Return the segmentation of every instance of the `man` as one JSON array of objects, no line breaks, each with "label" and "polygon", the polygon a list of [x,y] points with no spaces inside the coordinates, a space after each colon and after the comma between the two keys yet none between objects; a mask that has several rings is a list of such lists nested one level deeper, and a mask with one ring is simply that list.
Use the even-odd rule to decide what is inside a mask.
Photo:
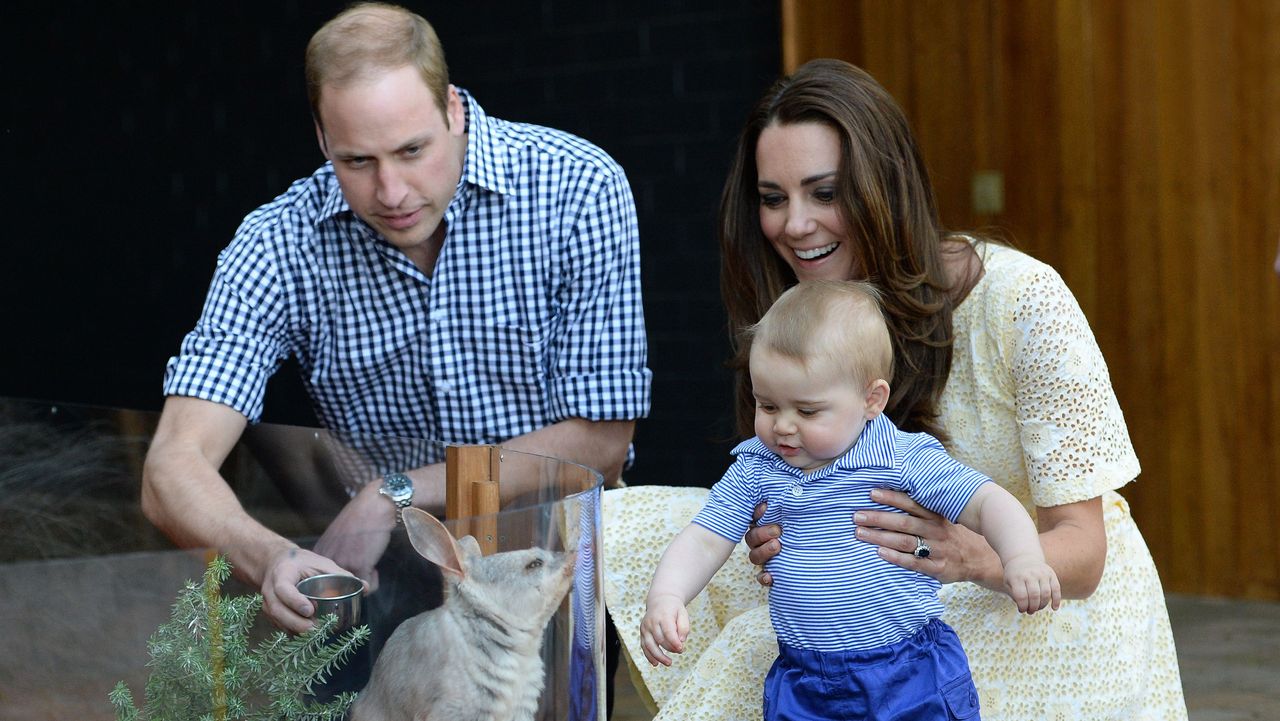
[{"label": "man", "polygon": [[490,118],[467,93],[449,84],[443,51],[429,23],[396,5],[362,4],[341,13],[317,32],[307,48],[306,73],[317,136],[327,164],[248,216],[219,260],[200,321],[166,368],[164,409],[145,464],[142,501],[148,518],[181,545],[223,548],[237,572],[261,588],[266,615],[280,628],[299,633],[311,626],[312,605],[294,588],[298,580],[319,573],[350,573],[372,581],[404,502],[436,511],[442,506],[443,467],[383,468],[352,496],[311,551],[303,549],[250,518],[217,470],[248,424],[260,420],[266,380],[286,357],[295,356],[321,423],[340,432],[493,444],[575,460],[617,478],[627,457],[635,419],[648,414],[650,383],[639,286],[638,242],[634,203],[622,169],[600,149],[563,132]]}]

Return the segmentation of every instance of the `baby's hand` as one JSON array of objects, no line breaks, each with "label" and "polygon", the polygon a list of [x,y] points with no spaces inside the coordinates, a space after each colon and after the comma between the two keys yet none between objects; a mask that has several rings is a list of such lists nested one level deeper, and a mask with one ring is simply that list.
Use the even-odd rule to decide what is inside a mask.
[{"label": "baby's hand", "polygon": [[660,663],[667,666],[672,665],[672,659],[663,652],[681,653],[690,629],[689,617],[683,602],[676,595],[666,594],[651,597],[647,600],[646,612],[641,624],[642,649],[647,660],[655,666]]},{"label": "baby's hand", "polygon": [[1020,612],[1032,614],[1050,604],[1055,611],[1061,606],[1061,588],[1055,572],[1043,559],[1021,557],[1010,560],[1004,567],[1004,581]]}]

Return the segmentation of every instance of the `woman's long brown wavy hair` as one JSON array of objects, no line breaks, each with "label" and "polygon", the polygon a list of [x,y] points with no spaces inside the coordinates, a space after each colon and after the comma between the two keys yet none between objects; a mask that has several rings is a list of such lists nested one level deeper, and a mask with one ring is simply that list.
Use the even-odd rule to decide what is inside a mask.
[{"label": "woman's long brown wavy hair", "polygon": [[749,343],[741,331],[757,322],[777,297],[798,279],[763,235],[760,224],[755,153],[760,133],[773,124],[821,123],[835,130],[841,143],[837,202],[859,266],[881,291],[893,341],[896,372],[886,413],[902,430],[928,432],[945,441],[947,437],[938,420],[938,403],[951,367],[953,300],[942,260],[942,230],[926,167],[901,109],[887,91],[863,70],[841,60],[813,60],[776,82],[752,110],[741,134],[721,198],[718,233],[721,249],[721,292],[729,320],[736,384],[736,421],[739,434],[752,435],[754,406],[748,369]]}]

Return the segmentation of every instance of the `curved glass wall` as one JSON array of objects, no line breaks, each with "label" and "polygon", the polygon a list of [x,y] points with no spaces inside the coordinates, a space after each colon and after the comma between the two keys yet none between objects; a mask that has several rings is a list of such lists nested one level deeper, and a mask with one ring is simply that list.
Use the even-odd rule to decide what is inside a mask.
[{"label": "curved glass wall", "polygon": [[[148,681],[160,666],[173,667],[172,656],[155,661],[147,642],[176,617],[175,604],[189,580],[199,585],[215,550],[176,548],[143,517],[139,503],[142,464],[158,415],[144,412],[0,399],[0,650],[0,705],[5,719],[115,719],[117,714],[107,696],[122,681],[138,707],[147,702]],[[497,478],[502,503],[497,513],[444,518],[444,526],[455,539],[472,534],[487,560],[504,553],[551,552],[529,572],[564,558],[571,563],[562,597],[547,600],[549,616],[536,649],[544,670],[542,679],[532,678],[528,663],[516,684],[539,685],[536,719],[603,719],[603,606],[598,553],[601,477],[596,471],[561,460],[482,446],[490,473]],[[265,525],[306,548],[315,543],[353,492],[381,474],[442,462],[450,452],[440,443],[414,439],[365,437],[300,427],[263,424],[249,427],[220,470],[248,512]],[[478,654],[490,658],[495,648],[446,648],[435,643],[388,641],[372,640],[302,699],[307,703],[326,701],[338,692],[366,689],[369,674],[391,674],[434,689],[432,703],[481,703],[467,689]],[[446,636],[434,632],[444,593],[441,572],[415,550],[403,525],[394,532],[378,571],[377,590],[362,598],[362,625],[391,627],[408,617],[432,640]],[[563,592],[552,586],[530,593],[512,571],[497,571],[481,594],[497,603],[519,604],[521,619],[537,615],[532,599]],[[276,632],[259,612],[246,632],[248,644],[266,644]],[[225,599],[250,599],[258,590],[232,577],[218,589]],[[400,651],[379,670],[372,670],[381,651],[399,645]],[[445,490],[417,488],[414,492],[444,499]],[[233,664],[244,649],[219,649]],[[266,703],[250,693],[244,703]],[[485,672],[501,676],[500,663]]]}]

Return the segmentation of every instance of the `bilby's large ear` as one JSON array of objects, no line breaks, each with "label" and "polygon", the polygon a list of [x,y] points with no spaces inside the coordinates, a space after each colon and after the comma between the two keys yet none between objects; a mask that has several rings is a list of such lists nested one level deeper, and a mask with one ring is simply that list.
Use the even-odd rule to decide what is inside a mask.
[{"label": "bilby's large ear", "polygon": [[443,524],[432,515],[418,508],[410,507],[403,510],[402,516],[411,543],[420,555],[440,567],[443,572],[455,576],[460,580],[466,576],[466,567],[463,554],[453,536]]},{"label": "bilby's large ear", "polygon": [[468,535],[457,540],[460,551],[461,558],[479,557],[483,555],[477,540],[472,536]]}]

